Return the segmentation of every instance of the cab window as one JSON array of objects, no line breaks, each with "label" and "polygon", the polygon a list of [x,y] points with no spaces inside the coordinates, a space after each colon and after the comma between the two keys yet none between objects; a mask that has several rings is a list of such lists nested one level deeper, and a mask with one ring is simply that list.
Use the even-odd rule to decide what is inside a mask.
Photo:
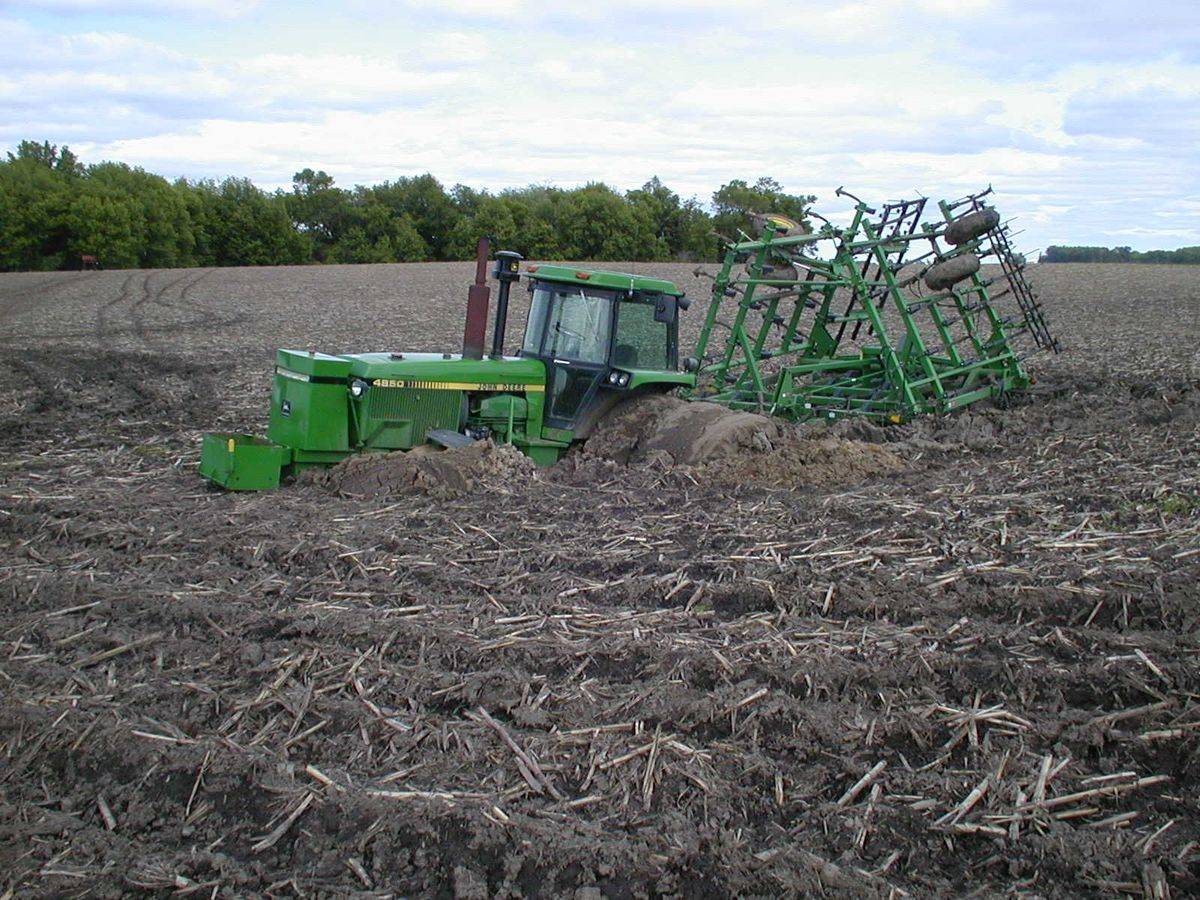
[{"label": "cab window", "polygon": [[610,293],[593,291],[574,285],[559,285],[539,284],[534,291],[527,327],[524,349],[528,352],[543,356],[601,365],[607,361],[611,331],[612,297]]},{"label": "cab window", "polygon": [[656,303],[635,300],[622,302],[618,306],[616,333],[613,361],[613,365],[618,367],[663,370],[670,369],[668,324],[656,320]]}]

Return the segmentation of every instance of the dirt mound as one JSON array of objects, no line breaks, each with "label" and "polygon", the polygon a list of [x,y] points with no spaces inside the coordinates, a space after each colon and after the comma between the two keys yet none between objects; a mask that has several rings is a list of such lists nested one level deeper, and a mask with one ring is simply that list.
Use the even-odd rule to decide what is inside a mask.
[{"label": "dirt mound", "polygon": [[901,458],[878,444],[833,437],[806,438],[795,428],[756,413],[730,410],[712,403],[692,402],[669,396],[636,397],[618,406],[601,421],[584,447],[586,457],[623,465],[657,465],[665,467],[686,467],[713,483],[738,483],[748,481],[770,486],[787,487],[812,483],[844,483],[903,468]]},{"label": "dirt mound", "polygon": [[326,471],[310,474],[309,480],[345,497],[361,498],[419,493],[442,499],[451,499],[481,488],[503,492],[534,477],[536,465],[516,448],[480,441],[463,448],[442,450],[427,445],[413,450],[381,454],[365,454],[353,456]]},{"label": "dirt mound", "polygon": [[734,411],[713,404],[690,402],[671,396],[655,395],[632,398],[614,408],[598,425],[588,439],[585,450],[589,455],[623,464],[640,463],[657,460],[676,465],[697,465],[711,460],[735,455],[745,450],[769,451],[780,438],[780,426],[767,417],[746,412]]},{"label": "dirt mound", "polygon": [[905,468],[903,461],[889,449],[880,445],[836,438],[807,439],[788,436],[768,452],[756,452],[718,459],[697,467],[696,471],[705,480],[722,484],[749,482],[775,487],[793,487],[805,484],[841,484],[858,481]]}]

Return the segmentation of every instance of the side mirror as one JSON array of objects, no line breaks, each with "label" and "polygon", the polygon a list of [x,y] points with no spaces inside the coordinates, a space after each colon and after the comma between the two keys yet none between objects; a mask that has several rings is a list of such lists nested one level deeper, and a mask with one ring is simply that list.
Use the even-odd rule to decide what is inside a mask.
[{"label": "side mirror", "polygon": [[659,295],[655,301],[655,321],[669,324],[675,321],[677,316],[677,308],[673,297],[665,295]]},{"label": "side mirror", "polygon": [[684,311],[688,310],[691,304],[691,300],[684,295],[680,295],[676,300],[676,303],[679,309]]}]

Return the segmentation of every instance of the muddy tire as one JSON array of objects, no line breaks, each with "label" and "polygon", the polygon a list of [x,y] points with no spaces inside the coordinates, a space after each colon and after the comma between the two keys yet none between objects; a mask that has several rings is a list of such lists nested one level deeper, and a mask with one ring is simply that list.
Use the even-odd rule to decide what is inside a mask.
[{"label": "muddy tire", "polygon": [[945,232],[945,239],[949,244],[957,246],[981,236],[996,227],[1000,221],[999,213],[994,209],[989,208],[967,214],[950,223]]},{"label": "muddy tire", "polygon": [[976,273],[980,270],[981,264],[979,258],[973,254],[964,254],[940,262],[930,267],[924,277],[925,284],[932,290],[937,291],[945,290]]}]

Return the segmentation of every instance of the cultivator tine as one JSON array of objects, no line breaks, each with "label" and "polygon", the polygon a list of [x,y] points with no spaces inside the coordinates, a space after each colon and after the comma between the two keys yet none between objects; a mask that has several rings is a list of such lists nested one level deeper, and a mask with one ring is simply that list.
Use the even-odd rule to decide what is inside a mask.
[{"label": "cultivator tine", "polygon": [[[1011,242],[1013,235],[1010,220],[999,227],[991,230],[987,235],[990,251],[1000,265],[1010,286],[1009,292],[1014,297],[1035,345],[1040,349],[1048,349],[1055,353],[1060,352],[1060,344],[1050,331],[1036,293],[1024,275],[1025,262],[1024,257],[1014,251]],[[945,207],[950,212],[965,206],[973,213],[987,208],[981,200],[993,191],[990,186],[987,190],[978,194],[970,195]]]},{"label": "cultivator tine", "polygon": [[[905,257],[911,245],[906,241],[895,243],[897,237],[909,237],[915,232],[920,222],[920,218],[927,201],[923,198],[885,204],[879,221],[873,226],[877,238],[884,242],[893,242],[893,249],[884,250],[887,264],[896,273],[903,267]],[[881,269],[873,254],[865,251],[861,273],[864,281],[878,282]],[[886,288],[878,287],[872,289],[871,301],[881,310],[887,295]],[[851,334],[851,340],[857,340],[864,320],[858,320]],[[845,326],[844,322],[838,336],[840,342]],[[872,335],[872,326],[868,325],[868,336]]]},{"label": "cultivator tine", "polygon": [[1040,301],[1024,274],[1024,260],[1013,251],[1009,238],[1009,229],[1005,227],[989,235],[990,241],[1009,283],[1009,289],[1016,300],[1035,343],[1041,349],[1048,349],[1055,353],[1060,352],[1060,344],[1050,331],[1043,314]]},{"label": "cultivator tine", "polygon": [[[1011,248],[1011,230],[984,201],[991,189],[940,205],[942,223],[923,222],[926,198],[887,203],[876,209],[840,188],[838,194],[856,200],[853,221],[843,230],[827,224],[814,234],[767,221],[760,237],[728,243],[698,344],[701,373],[713,387],[705,397],[733,408],[765,409],[789,418],[862,416],[899,422],[922,413],[947,411],[1030,384],[1011,338],[1028,330],[1037,345],[1058,348],[1046,327],[1036,296],[1023,275],[1023,261]],[[1007,318],[996,309],[996,301],[1014,296],[1021,315]],[[998,261],[1002,273],[993,279],[980,276],[981,258]],[[728,330],[723,347],[713,340],[715,325]],[[816,245],[824,243],[833,253],[821,254]],[[992,285],[1004,283],[1004,289],[992,294]],[[843,305],[838,292],[850,294]],[[831,309],[836,298],[841,314]]]}]

